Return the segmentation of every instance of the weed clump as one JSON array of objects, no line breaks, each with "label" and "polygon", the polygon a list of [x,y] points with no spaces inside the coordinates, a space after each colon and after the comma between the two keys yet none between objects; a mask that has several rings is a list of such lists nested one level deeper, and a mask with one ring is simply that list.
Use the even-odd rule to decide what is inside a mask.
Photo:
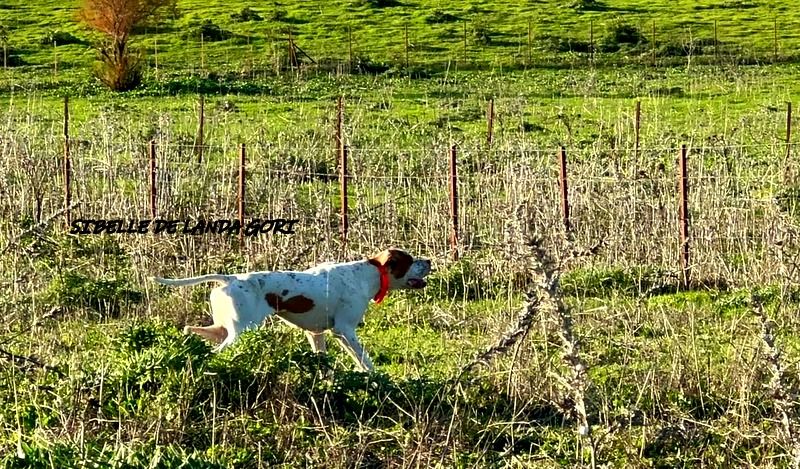
[{"label": "weed clump", "polygon": [[450,265],[429,278],[425,293],[437,297],[462,298],[466,300],[475,300],[493,297],[508,286],[498,284],[491,279],[484,268],[479,265],[480,261],[474,257],[463,257],[457,262]]},{"label": "weed clump", "polygon": [[381,8],[399,6],[400,2],[397,0],[361,0],[362,4],[374,8]]},{"label": "weed clump", "polygon": [[245,7],[238,12],[231,14],[231,19],[236,22],[262,21],[263,17],[261,16],[255,11],[249,7]]},{"label": "weed clump", "polygon": [[39,43],[43,46],[57,46],[73,44],[83,44],[84,41],[70,33],[65,31],[55,30],[51,30],[40,38]]},{"label": "weed clump", "polygon": [[97,279],[75,272],[67,272],[61,276],[54,278],[50,283],[45,293],[46,301],[54,306],[61,306],[69,308],[87,308],[103,316],[117,317],[125,304],[138,304],[142,302],[143,296],[141,292],[131,287],[127,280],[115,278],[106,279],[102,278]]},{"label": "weed clump", "polygon": [[490,30],[488,26],[481,24],[476,24],[473,29],[473,37],[475,42],[482,45],[486,46],[490,45],[493,41],[494,32]]},{"label": "weed clump", "polygon": [[596,267],[575,269],[564,273],[561,278],[561,286],[563,293],[570,296],[587,297],[607,297],[612,295],[633,296],[649,293],[673,291],[677,289],[677,284],[667,273],[652,267],[642,266],[631,268],[608,268]]},{"label": "weed clump", "polygon": [[641,45],[647,44],[647,39],[640,31],[637,27],[621,20],[613,22],[607,34],[601,40],[599,46],[599,50],[603,52],[616,52],[631,49]]},{"label": "weed clump", "polygon": [[450,23],[458,21],[460,19],[455,15],[438,9],[434,9],[425,19],[426,23],[431,24],[437,24]]},{"label": "weed clump", "polygon": [[695,55],[705,55],[713,52],[714,47],[719,47],[712,38],[689,38],[691,39],[680,41],[670,41],[658,47],[658,55],[666,57],[683,57]]},{"label": "weed clump", "polygon": [[590,11],[603,11],[607,8],[604,2],[597,0],[577,0],[571,4],[569,7],[579,12]]},{"label": "weed clump", "polygon": [[788,215],[796,220],[800,220],[800,186],[796,185],[792,185],[781,190],[774,198],[777,205],[780,211]]},{"label": "weed clump", "polygon": [[591,45],[588,41],[557,35],[545,36],[538,40],[543,43],[546,50],[553,52],[562,53],[574,52],[575,53],[591,53]]},{"label": "weed clump", "polygon": [[388,63],[374,60],[367,56],[359,55],[353,58],[353,73],[372,75],[376,75],[384,73],[388,71],[392,68]]},{"label": "weed clump", "polygon": [[185,36],[186,39],[201,40],[208,42],[216,42],[226,40],[232,37],[232,33],[222,28],[209,19],[205,19],[199,24],[191,28]]}]

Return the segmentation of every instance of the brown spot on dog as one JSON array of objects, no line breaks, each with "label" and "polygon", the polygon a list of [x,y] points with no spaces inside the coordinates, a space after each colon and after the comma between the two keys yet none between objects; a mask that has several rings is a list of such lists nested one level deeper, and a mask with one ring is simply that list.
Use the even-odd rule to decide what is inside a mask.
[{"label": "brown spot on dog", "polygon": [[413,257],[405,251],[398,249],[391,248],[381,252],[372,258],[374,260],[380,264],[386,266],[387,268],[395,278],[401,278],[405,276],[413,263]]},{"label": "brown spot on dog", "polygon": [[296,295],[284,301],[284,309],[296,314],[300,314],[305,313],[311,310],[314,306],[314,301],[302,295]]},{"label": "brown spot on dog", "polygon": [[283,311],[298,314],[303,314],[314,308],[314,301],[302,295],[297,295],[287,299],[285,299],[274,293],[267,293],[265,296],[266,301],[271,307],[277,311]]},{"label": "brown spot on dog", "polygon": [[276,310],[280,309],[282,298],[278,295],[274,293],[267,293],[265,296],[265,300],[266,300],[269,306]]}]

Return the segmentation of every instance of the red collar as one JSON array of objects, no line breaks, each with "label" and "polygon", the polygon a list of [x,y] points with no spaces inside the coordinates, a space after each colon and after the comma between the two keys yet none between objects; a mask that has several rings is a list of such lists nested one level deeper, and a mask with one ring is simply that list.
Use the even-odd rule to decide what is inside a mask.
[{"label": "red collar", "polygon": [[377,268],[379,272],[380,278],[380,285],[379,290],[373,299],[377,303],[381,303],[385,297],[388,292],[389,287],[389,283],[388,272],[386,266],[373,259],[369,259],[368,262]]}]

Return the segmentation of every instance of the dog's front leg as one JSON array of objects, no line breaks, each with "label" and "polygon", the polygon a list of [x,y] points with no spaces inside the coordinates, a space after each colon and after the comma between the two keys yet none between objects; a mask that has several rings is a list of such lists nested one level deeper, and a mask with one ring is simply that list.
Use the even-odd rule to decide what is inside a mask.
[{"label": "dog's front leg", "polygon": [[357,364],[361,371],[372,373],[374,367],[369,357],[357,337],[354,330],[335,330],[334,334],[341,345]]}]

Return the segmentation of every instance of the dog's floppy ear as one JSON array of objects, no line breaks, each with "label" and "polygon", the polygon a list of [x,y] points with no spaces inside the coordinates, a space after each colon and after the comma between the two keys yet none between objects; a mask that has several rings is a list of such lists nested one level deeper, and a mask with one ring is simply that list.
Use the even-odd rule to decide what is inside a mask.
[{"label": "dog's floppy ear", "polygon": [[391,248],[381,252],[372,258],[381,265],[385,266],[390,273],[396,278],[401,278],[405,276],[413,263],[413,257],[405,251],[395,248]]}]

